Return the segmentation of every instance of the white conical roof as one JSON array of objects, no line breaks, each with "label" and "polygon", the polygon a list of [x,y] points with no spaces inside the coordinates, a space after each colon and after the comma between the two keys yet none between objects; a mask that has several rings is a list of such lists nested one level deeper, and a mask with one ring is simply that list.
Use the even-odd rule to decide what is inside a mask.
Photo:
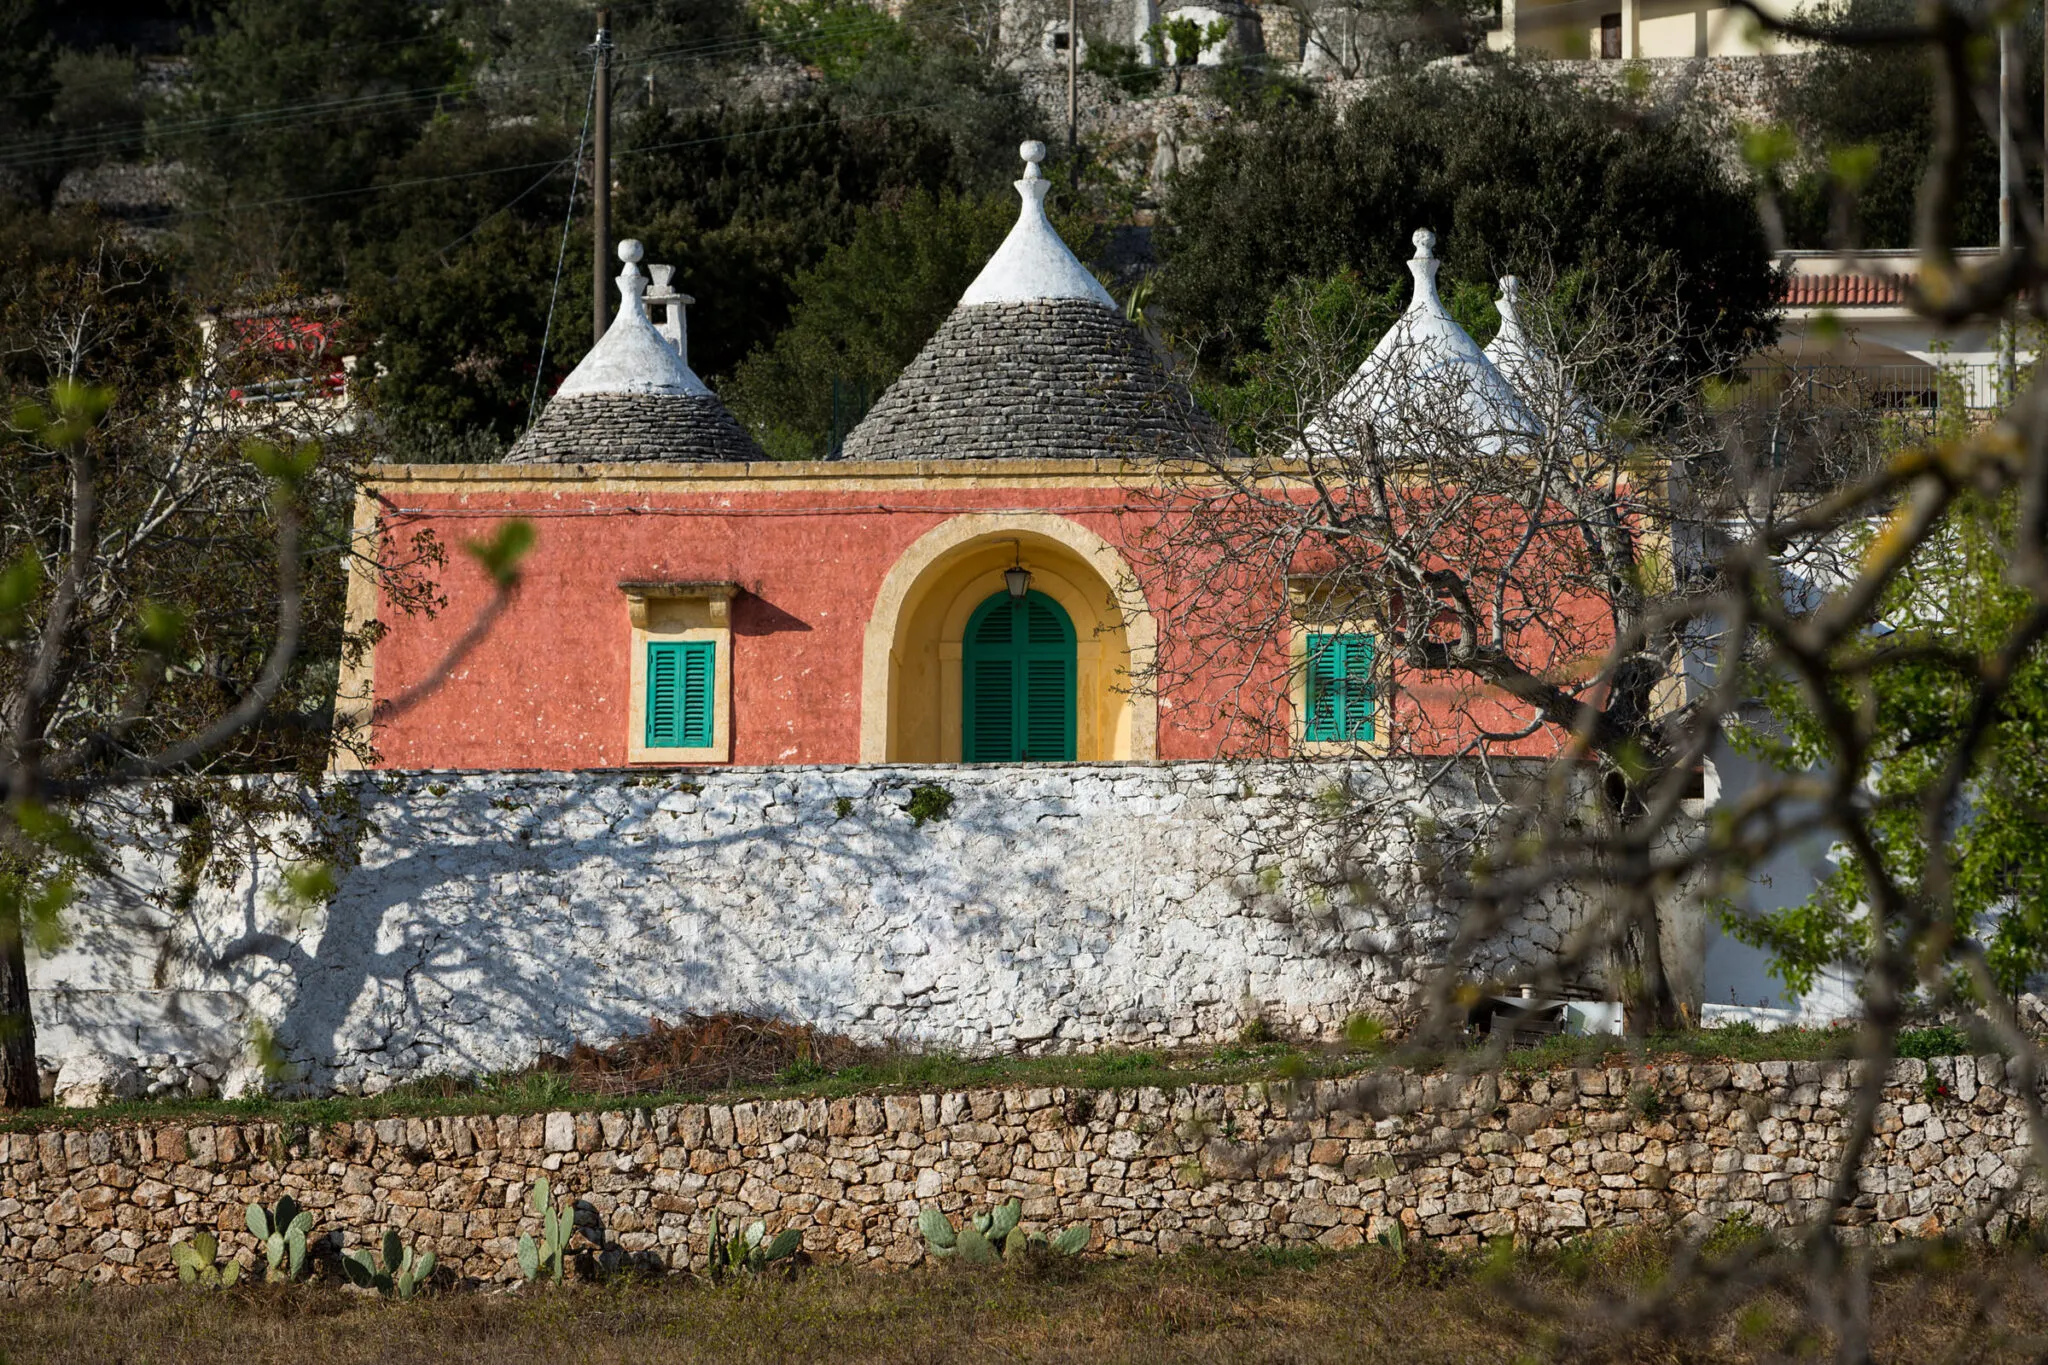
[{"label": "white conical roof", "polygon": [[1026,163],[1024,178],[1013,183],[1022,200],[1019,216],[1007,237],[960,299],[961,306],[1069,299],[1090,300],[1114,311],[1116,303],[1095,277],[1077,259],[1050,223],[1043,205],[1052,183],[1044,179],[1039,167],[1047,152],[1042,142],[1023,142],[1019,151]]},{"label": "white conical roof", "polygon": [[1596,412],[1578,397],[1564,369],[1529,335],[1519,313],[1520,282],[1515,276],[1504,276],[1499,282],[1501,294],[1495,305],[1501,316],[1501,328],[1483,352],[1543,426],[1561,419],[1586,439],[1597,439],[1599,424]]},{"label": "white conical roof", "polygon": [[630,239],[620,242],[617,252],[625,265],[616,280],[621,294],[619,311],[605,333],[557,389],[556,398],[601,394],[711,397],[710,391],[649,319],[643,299],[649,280],[637,265],[643,253],[641,242]]},{"label": "white conical roof", "polygon": [[1543,377],[1538,368],[1540,354],[1529,339],[1519,314],[1518,305],[1520,286],[1516,276],[1504,276],[1499,282],[1501,294],[1495,305],[1501,316],[1500,329],[1483,353],[1520,396],[1528,400],[1542,387]]},{"label": "white conical roof", "polygon": [[1410,304],[1331,403],[1330,413],[1310,423],[1310,435],[1332,435],[1328,428],[1344,420],[1441,421],[1447,417],[1466,434],[1494,444],[1507,433],[1534,433],[1539,426],[1514,388],[1443,306],[1435,285],[1439,262],[1433,253],[1435,234],[1424,228],[1413,235],[1416,253],[1409,263],[1415,286]]}]

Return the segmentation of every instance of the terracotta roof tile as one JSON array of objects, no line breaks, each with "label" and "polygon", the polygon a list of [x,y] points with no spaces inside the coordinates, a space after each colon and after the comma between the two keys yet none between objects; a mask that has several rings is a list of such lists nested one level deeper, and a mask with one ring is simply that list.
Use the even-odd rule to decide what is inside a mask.
[{"label": "terracotta roof tile", "polygon": [[1913,273],[1883,273],[1879,274],[1796,274],[1788,276],[1781,287],[1780,305],[1794,307],[1859,307],[1904,305],[1915,278]]}]

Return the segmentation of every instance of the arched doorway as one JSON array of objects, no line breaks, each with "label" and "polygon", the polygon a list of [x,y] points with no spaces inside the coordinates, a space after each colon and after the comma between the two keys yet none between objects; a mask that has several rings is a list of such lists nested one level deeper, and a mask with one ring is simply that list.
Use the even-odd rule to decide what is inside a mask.
[{"label": "arched doorway", "polygon": [[878,588],[863,644],[860,759],[864,762],[941,763],[965,761],[965,667],[970,622],[983,605],[1006,588],[1006,572],[1020,564],[1029,571],[1031,592],[1044,594],[1063,611],[1075,638],[1073,759],[1083,762],[1151,760],[1156,754],[1158,703],[1145,679],[1157,640],[1157,628],[1129,565],[1099,534],[1065,517],[1042,512],[959,514],[928,530],[903,551]]},{"label": "arched doorway", "polygon": [[984,600],[969,619],[962,646],[962,754],[965,762],[1072,761],[1075,756],[1076,712],[1076,633],[1067,612],[1052,597],[1034,590],[1016,599],[1005,589]]}]

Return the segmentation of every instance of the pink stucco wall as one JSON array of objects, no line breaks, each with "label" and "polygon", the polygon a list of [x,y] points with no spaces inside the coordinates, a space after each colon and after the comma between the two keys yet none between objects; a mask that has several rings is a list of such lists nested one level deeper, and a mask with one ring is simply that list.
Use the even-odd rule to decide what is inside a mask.
[{"label": "pink stucco wall", "polygon": [[[384,533],[396,542],[430,529],[450,553],[439,583],[448,605],[435,615],[406,615],[381,598],[378,617],[389,627],[372,658],[375,696],[388,700],[430,675],[491,596],[486,578],[460,547],[513,516],[530,520],[538,533],[514,601],[483,641],[424,702],[374,728],[378,762],[396,768],[586,768],[626,764],[631,642],[621,580],[730,581],[744,589],[732,604],[732,763],[747,765],[859,762],[864,631],[886,574],[913,541],[951,517],[968,512],[1055,512],[1093,531],[1115,546],[1129,545],[1160,513],[1108,480],[1101,487],[949,486],[889,490],[768,488],[748,491],[610,492],[568,482],[452,493],[408,487],[391,490],[382,512]],[[1423,750],[1448,753],[1471,736],[1475,719],[1492,728],[1511,729],[1509,714],[1448,679],[1404,678],[1401,703],[1417,713],[1386,716]],[[1161,686],[1157,754],[1160,759],[1207,759],[1286,747],[1214,725],[1216,709],[1200,705],[1204,680],[1196,673]],[[1553,752],[1559,737],[1544,733],[1497,749],[1520,753]],[[1582,655],[1599,632],[1597,614],[1574,613],[1587,637],[1559,653]],[[1127,555],[1156,614],[1165,595],[1149,583],[1143,555]],[[1269,686],[1280,697],[1287,687],[1276,647]],[[1159,619],[1162,646],[1174,650],[1174,622]]]}]

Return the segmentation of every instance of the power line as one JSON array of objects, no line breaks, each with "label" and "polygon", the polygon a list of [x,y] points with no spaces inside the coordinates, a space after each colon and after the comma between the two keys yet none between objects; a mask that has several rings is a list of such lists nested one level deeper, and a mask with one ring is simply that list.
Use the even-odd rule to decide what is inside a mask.
[{"label": "power line", "polygon": [[[565,163],[559,160],[520,164],[388,182],[381,184],[179,211],[147,218],[152,224],[188,218],[214,216],[299,203],[508,174],[544,168],[551,172]],[[818,120],[797,124],[784,124],[706,138],[676,140],[627,149],[614,154],[620,159],[659,151],[718,144],[783,133],[918,113],[948,107],[958,101],[942,100],[924,104]]]},{"label": "power line", "polygon": [[[573,180],[561,232],[557,263],[529,407],[527,425],[531,427],[538,404],[538,396],[546,368],[547,349],[551,339],[552,321],[555,314],[567,244],[575,206],[575,184]],[[590,131],[600,75],[606,53],[600,35],[600,42],[594,46],[592,74],[582,131],[579,137],[575,160],[579,167]]]},{"label": "power line", "polygon": [[[177,141],[204,134],[251,132],[282,122],[305,123],[357,117],[429,101],[459,100],[508,84],[537,84],[540,77],[576,67],[580,59],[526,65],[507,76],[498,76],[489,67],[461,82],[298,102],[168,122],[86,131],[35,144],[11,155],[0,155],[0,166],[23,168],[47,163],[80,160],[133,143],[150,140]],[[626,65],[645,66],[707,63],[761,45],[759,37],[747,36],[658,49],[622,59]],[[878,34],[895,25],[885,14],[851,21],[778,45],[793,53],[811,47]]]},{"label": "power line", "polygon": [[[474,235],[490,222],[530,195],[563,167],[580,165],[582,146],[580,138],[578,149],[573,156],[556,163],[524,189],[494,210],[461,235],[436,250],[436,255],[443,255]],[[574,192],[572,186],[571,203],[573,209]]]},{"label": "power line", "polygon": [[[118,83],[114,78],[78,83],[53,82],[6,93],[0,98],[22,100],[38,95],[60,93],[69,88],[103,89]],[[328,45],[323,51],[329,53],[371,51],[428,40],[438,35],[429,34],[420,36]],[[612,0],[614,10],[636,10],[653,8],[666,0]],[[59,49],[73,51],[82,49]]]}]

